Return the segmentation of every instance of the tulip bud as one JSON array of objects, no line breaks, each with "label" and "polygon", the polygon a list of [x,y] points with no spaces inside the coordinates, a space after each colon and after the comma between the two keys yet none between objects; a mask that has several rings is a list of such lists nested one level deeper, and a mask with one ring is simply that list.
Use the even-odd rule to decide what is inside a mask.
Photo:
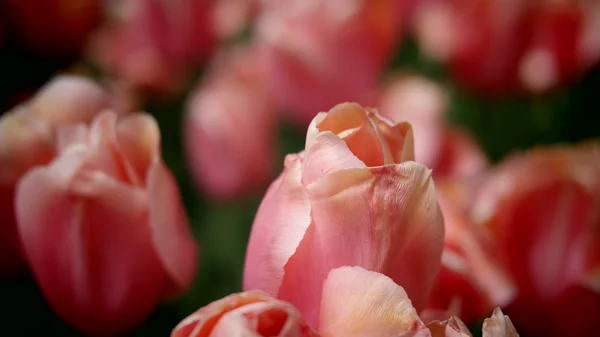
[{"label": "tulip bud", "polygon": [[109,95],[101,88],[93,82],[85,78],[77,76],[58,76],[43,87],[36,95],[23,105],[19,106],[8,112],[0,118],[0,273],[10,273],[22,268],[24,264],[21,258],[20,245],[17,235],[14,214],[14,188],[20,178],[32,167],[49,163],[55,155],[56,129],[60,126],[72,123],[88,123],[101,110],[110,106]]},{"label": "tulip bud", "polygon": [[190,232],[174,179],[160,158],[158,125],[149,115],[136,114],[118,119],[114,112],[104,112],[96,117],[89,128],[82,124],[66,126],[58,129],[57,156],[49,164],[31,169],[21,180],[16,189],[16,213],[18,229],[25,253],[35,278],[51,307],[66,321],[78,329],[90,335],[112,335],[122,333],[142,322],[165,296],[183,291],[189,287],[194,278],[197,262],[197,246]]},{"label": "tulip bud", "polygon": [[244,196],[265,187],[272,178],[276,152],[275,129],[276,116],[274,108],[260,72],[257,67],[260,55],[258,49],[235,49],[219,55],[213,65],[212,71],[191,95],[187,108],[187,116],[184,127],[187,158],[193,175],[200,188],[216,199],[232,199]]},{"label": "tulip bud", "polygon": [[260,206],[254,222],[247,252],[244,279],[244,289],[260,289],[296,305],[311,325],[317,321],[321,285],[331,269],[342,266],[358,266],[387,275],[404,288],[417,308],[422,308],[439,267],[444,235],[443,220],[436,201],[434,188],[429,169],[413,161],[412,131],[408,123],[393,124],[373,110],[365,109],[354,103],[344,103],[336,106],[327,113],[319,113],[308,128],[305,151],[287,156],[284,171],[268,190]]}]

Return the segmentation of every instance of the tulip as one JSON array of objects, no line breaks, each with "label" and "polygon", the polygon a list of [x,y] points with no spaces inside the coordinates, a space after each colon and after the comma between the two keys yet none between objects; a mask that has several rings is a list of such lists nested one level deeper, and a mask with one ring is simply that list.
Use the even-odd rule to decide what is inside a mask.
[{"label": "tulip", "polygon": [[56,129],[61,125],[80,122],[87,123],[99,112],[103,109],[109,107],[112,103],[108,93],[93,82],[83,77],[75,76],[58,76],[43,87],[32,99],[8,112],[0,118],[0,274],[10,274],[20,271],[25,265],[21,255],[21,248],[16,229],[13,198],[15,186],[21,177],[32,167],[38,165],[45,165],[51,161],[55,154]]},{"label": "tulip", "polygon": [[91,56],[111,76],[142,91],[160,94],[171,94],[179,91],[187,80],[185,75],[199,62],[203,60],[212,48],[214,40],[211,18],[211,6],[209,1],[183,0],[158,1],[153,0],[132,0],[128,1],[112,1],[109,6],[109,19],[92,39],[90,50]]},{"label": "tulip", "polygon": [[102,13],[100,0],[48,0],[44,1],[30,0],[20,0],[18,1],[8,1],[5,9],[9,14],[15,30],[18,40],[31,50],[44,56],[76,58],[85,46],[87,39],[100,22]]},{"label": "tulip", "polygon": [[600,197],[600,146],[594,142],[573,146],[565,146],[535,149],[523,154],[515,154],[490,172],[473,197],[471,216],[477,226],[487,231],[493,239],[487,246],[496,250],[497,258],[509,272],[516,288],[516,298],[506,309],[519,329],[529,334],[548,336],[597,336],[597,319],[600,315],[600,280],[598,271],[600,267],[598,240],[599,221],[597,207]]},{"label": "tulip", "polygon": [[244,276],[244,289],[260,289],[297,306],[309,324],[314,324],[318,316],[318,308],[314,303],[320,303],[320,291],[324,280],[331,269],[346,265],[355,265],[390,276],[397,283],[404,287],[418,309],[422,309],[439,267],[444,235],[443,220],[436,201],[430,170],[414,161],[412,133],[409,123],[391,123],[372,109],[365,109],[355,103],[344,103],[336,106],[327,113],[319,113],[308,128],[305,151],[286,156],[284,171],[268,189],[255,218],[248,246]]},{"label": "tulip", "polygon": [[[303,321],[298,312],[290,303],[278,300],[264,292],[253,290],[231,295],[203,307],[185,319],[174,328],[171,337],[265,336],[287,337],[300,336],[345,337],[390,336],[434,337],[472,336],[460,318],[452,317],[445,321],[437,321],[426,324],[422,322],[403,288],[397,285],[387,276],[358,267],[346,266],[332,269],[322,287],[322,302],[315,304],[321,307],[317,333]],[[519,337],[509,318],[496,308],[492,317],[485,320],[483,330],[483,337]]]},{"label": "tulip", "polygon": [[415,15],[415,29],[422,51],[431,58],[449,62],[453,74],[464,84],[476,91],[489,94],[503,94],[517,91],[543,92],[574,79],[600,62],[600,35],[597,24],[600,7],[596,1],[544,1],[522,0],[457,0],[453,1],[424,1]]},{"label": "tulip", "polygon": [[256,20],[257,43],[264,47],[266,55],[265,71],[274,97],[282,108],[291,113],[292,120],[306,127],[318,111],[323,111],[340,102],[347,101],[358,101],[367,103],[379,77],[384,70],[393,53],[398,33],[398,17],[392,9],[394,5],[392,0],[329,1],[325,0],[296,0],[283,3],[276,1],[267,1]]},{"label": "tulip", "polygon": [[506,271],[497,259],[492,250],[488,249],[490,239],[469,218],[467,210],[467,197],[468,189],[465,182],[454,180],[442,180],[437,182],[436,189],[439,204],[444,217],[445,231],[445,245],[442,257],[442,264],[427,304],[428,309],[421,317],[432,315],[438,317],[458,316],[467,324],[475,323],[495,307],[505,307],[514,297],[515,291],[513,283]]},{"label": "tulip", "polygon": [[433,169],[434,177],[457,178],[469,177],[487,167],[487,160],[472,136],[462,129],[447,122],[446,117],[448,102],[447,93],[437,84],[423,77],[411,75],[397,78],[391,81],[383,91],[379,99],[380,112],[387,117],[395,121],[408,121],[412,126],[415,139],[415,152],[416,160]]},{"label": "tulip", "polygon": [[115,113],[108,111],[97,116],[88,128],[83,124],[68,126],[58,129],[58,154],[51,163],[31,169],[21,180],[16,189],[16,219],[25,254],[37,282],[53,310],[69,324],[89,335],[114,335],[126,332],[143,321],[163,298],[177,294],[187,289],[193,280],[197,263],[197,246],[190,232],[174,178],[160,158],[159,133],[158,125],[148,114],[135,114],[118,119]]},{"label": "tulip", "polygon": [[268,185],[273,173],[276,152],[275,129],[276,117],[273,104],[257,65],[260,59],[260,51],[251,47],[225,51],[217,57],[211,71],[192,93],[188,102],[184,128],[186,151],[192,174],[201,189],[207,192],[212,198],[224,200],[245,196]]}]

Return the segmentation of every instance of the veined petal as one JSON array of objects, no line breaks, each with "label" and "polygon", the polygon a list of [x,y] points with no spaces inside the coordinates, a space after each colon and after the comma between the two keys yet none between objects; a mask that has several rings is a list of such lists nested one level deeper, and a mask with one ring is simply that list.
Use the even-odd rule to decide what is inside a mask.
[{"label": "veined petal", "polygon": [[349,169],[330,174],[308,186],[312,209],[312,222],[295,252],[286,264],[282,286],[279,292],[279,297],[296,305],[310,324],[316,324],[319,316],[316,303],[320,303],[320,288],[331,269],[347,265],[360,267],[385,274],[405,289],[418,310],[422,309],[440,264],[444,235],[443,220],[435,198],[433,183],[428,168],[414,162],[366,169]]}]

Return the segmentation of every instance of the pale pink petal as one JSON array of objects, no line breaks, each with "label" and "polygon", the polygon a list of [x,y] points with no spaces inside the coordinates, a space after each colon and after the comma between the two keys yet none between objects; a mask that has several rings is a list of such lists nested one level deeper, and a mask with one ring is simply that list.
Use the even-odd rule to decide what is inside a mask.
[{"label": "pale pink petal", "polygon": [[319,332],[325,337],[360,337],[365,336],[390,337],[402,335],[420,330],[427,330],[422,322],[403,288],[395,284],[393,280],[382,274],[368,271],[360,267],[341,267],[332,270],[325,281],[323,287],[319,325]]},{"label": "pale pink petal", "polygon": [[170,278],[172,288],[174,293],[179,293],[188,289],[194,280],[198,265],[198,246],[191,231],[185,211],[183,207],[176,180],[163,162],[153,164],[149,171],[147,178],[147,189],[149,201],[149,218],[154,247],[163,267]]},{"label": "pale pink petal", "polygon": [[138,113],[121,118],[116,125],[116,136],[119,148],[126,160],[128,168],[133,181],[139,186],[144,184],[148,170],[156,161],[160,159],[160,132],[159,127],[156,121],[152,116],[146,114]]},{"label": "pale pink petal", "polygon": [[509,317],[503,314],[499,308],[496,308],[493,313],[491,317],[484,320],[482,332],[483,332],[483,337],[519,337],[519,336]]},{"label": "pale pink petal", "polygon": [[365,169],[349,169],[330,174],[307,187],[312,207],[312,222],[296,250],[287,263],[279,297],[296,305],[310,324],[316,324],[319,315],[316,303],[320,303],[320,287],[332,268],[348,265],[354,265],[385,274],[405,289],[418,310],[422,309],[439,267],[444,235],[443,220],[435,198],[433,183],[430,177],[430,170],[414,161],[401,164]]},{"label": "pale pink petal", "polygon": [[331,173],[350,168],[366,168],[365,164],[355,156],[346,143],[342,139],[330,132],[321,132],[314,139],[311,147],[307,149],[306,153],[303,160],[302,171],[302,184],[306,186],[317,180],[321,177]]},{"label": "pale pink petal", "polygon": [[145,224],[147,216],[147,202],[144,191],[120,184],[102,173],[82,170],[89,155],[84,151],[75,148],[62,156],[49,167],[34,169],[24,176],[18,187],[16,195],[16,211],[19,231],[31,269],[45,297],[58,315],[82,331],[99,334],[115,334],[122,333],[143,321],[155,307],[163,292],[166,280],[152,248],[150,234]]},{"label": "pale pink petal", "polygon": [[301,167],[302,155],[287,155],[284,172],[280,176],[269,188],[259,208],[254,221],[247,251],[244,272],[244,290],[259,289],[264,290],[274,296],[278,293],[283,277],[283,267],[295,251],[311,221],[310,216],[310,203],[304,187],[301,183]]}]

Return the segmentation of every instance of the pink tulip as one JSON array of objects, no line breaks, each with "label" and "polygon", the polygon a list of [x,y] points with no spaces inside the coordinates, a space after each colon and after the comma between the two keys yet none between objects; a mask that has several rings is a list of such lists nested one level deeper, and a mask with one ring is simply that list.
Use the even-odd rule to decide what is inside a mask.
[{"label": "pink tulip", "polygon": [[305,151],[287,156],[284,171],[268,190],[260,206],[254,222],[247,252],[243,289],[260,289],[297,306],[310,324],[316,323],[322,283],[331,269],[346,265],[356,265],[388,275],[405,289],[418,309],[423,307],[439,265],[443,242],[443,220],[437,204],[430,170],[413,160],[413,145],[411,126],[406,123],[392,123],[373,110],[363,108],[355,103],[344,103],[336,106],[327,113],[319,113],[308,128]]},{"label": "pink tulip", "polygon": [[109,94],[93,82],[83,77],[75,76],[58,76],[43,87],[33,98],[3,115],[0,119],[0,273],[5,274],[16,272],[23,268],[25,264],[21,256],[21,249],[16,230],[13,199],[15,186],[21,177],[32,167],[49,163],[55,155],[56,128],[62,125],[81,122],[86,123],[92,120],[95,115],[112,104]]},{"label": "pink tulip", "polygon": [[16,213],[19,232],[27,259],[44,296],[59,316],[78,329],[90,335],[113,335],[125,332],[143,321],[153,310],[161,299],[186,290],[194,279],[197,263],[197,246],[190,232],[174,178],[160,158],[159,132],[158,125],[149,115],[135,114],[119,119],[114,112],[105,112],[96,117],[89,128],[82,124],[68,126],[58,129],[58,154],[51,163],[31,169],[21,180],[16,190]]},{"label": "pink tulip", "polygon": [[274,97],[283,108],[291,111],[293,120],[303,125],[308,125],[318,111],[324,111],[338,102],[349,101],[367,101],[379,77],[384,70],[392,55],[398,34],[398,17],[392,9],[393,0],[330,1],[324,0],[296,0],[283,3],[276,1],[266,1],[264,8],[257,18],[257,39],[259,44],[264,45],[268,61],[265,68]]},{"label": "pink tulip", "polygon": [[438,201],[444,217],[445,229],[445,247],[442,256],[442,265],[431,293],[428,302],[426,315],[436,314],[445,317],[452,315],[458,316],[468,324],[475,323],[495,307],[507,305],[514,297],[515,290],[512,281],[490,248],[490,240],[481,229],[474,225],[468,216],[467,209],[467,196],[468,190],[463,182],[451,180],[437,180],[436,187]]},{"label": "pink tulip", "polygon": [[275,127],[276,117],[273,105],[257,65],[260,59],[259,50],[250,47],[230,50],[219,55],[210,73],[192,94],[188,102],[184,129],[187,158],[193,175],[199,186],[212,197],[218,199],[231,199],[249,194],[266,186],[272,177],[276,154]]},{"label": "pink tulip", "polygon": [[[289,303],[278,300],[263,292],[253,290],[231,295],[208,305],[200,309],[185,319],[173,330],[171,337],[268,336],[286,337],[291,336],[356,337],[378,336],[385,337],[399,336],[416,337],[471,337],[471,334],[459,318],[453,317],[445,321],[436,321],[426,325],[421,320],[403,288],[394,283],[389,277],[357,267],[346,267],[334,268],[328,275],[320,291],[323,300],[315,305],[320,307],[320,315],[317,325],[318,334],[301,319],[297,310]],[[485,320],[483,330],[483,337],[519,337],[507,316],[497,309],[491,317]]]},{"label": "pink tulip", "polygon": [[449,61],[452,71],[457,78],[474,90],[494,94],[525,90],[533,92],[546,91],[565,82],[571,81],[600,61],[600,31],[597,24],[600,8],[596,1],[575,0],[571,1],[497,0],[462,0],[444,1],[434,0],[423,2],[415,20],[416,31],[423,52],[433,58]]},{"label": "pink tulip", "polygon": [[212,48],[214,40],[211,18],[211,1],[199,0],[129,0],[127,1],[114,1],[109,4],[110,19],[93,40],[90,50],[92,56],[110,75],[144,91],[149,91],[153,93],[168,94],[179,91],[187,80],[186,76],[199,62],[203,60]]},{"label": "pink tulip", "polygon": [[600,146],[594,142],[577,146],[534,149],[527,153],[512,156],[490,173],[478,192],[473,195],[472,217],[478,227],[486,230],[494,240],[486,246],[496,248],[497,258],[509,272],[517,291],[515,300],[506,309],[519,329],[529,334],[539,334],[545,336],[597,336],[597,319],[600,315],[600,252],[598,238],[600,223],[597,210],[600,194]]},{"label": "pink tulip", "polygon": [[407,121],[412,125],[415,139],[415,152],[416,160],[433,169],[434,177],[460,178],[472,176],[487,166],[487,159],[472,137],[465,131],[456,126],[451,125],[445,120],[448,104],[447,93],[437,84],[423,77],[411,75],[399,77],[390,82],[380,96],[379,103],[381,113],[392,120],[397,121]]}]

